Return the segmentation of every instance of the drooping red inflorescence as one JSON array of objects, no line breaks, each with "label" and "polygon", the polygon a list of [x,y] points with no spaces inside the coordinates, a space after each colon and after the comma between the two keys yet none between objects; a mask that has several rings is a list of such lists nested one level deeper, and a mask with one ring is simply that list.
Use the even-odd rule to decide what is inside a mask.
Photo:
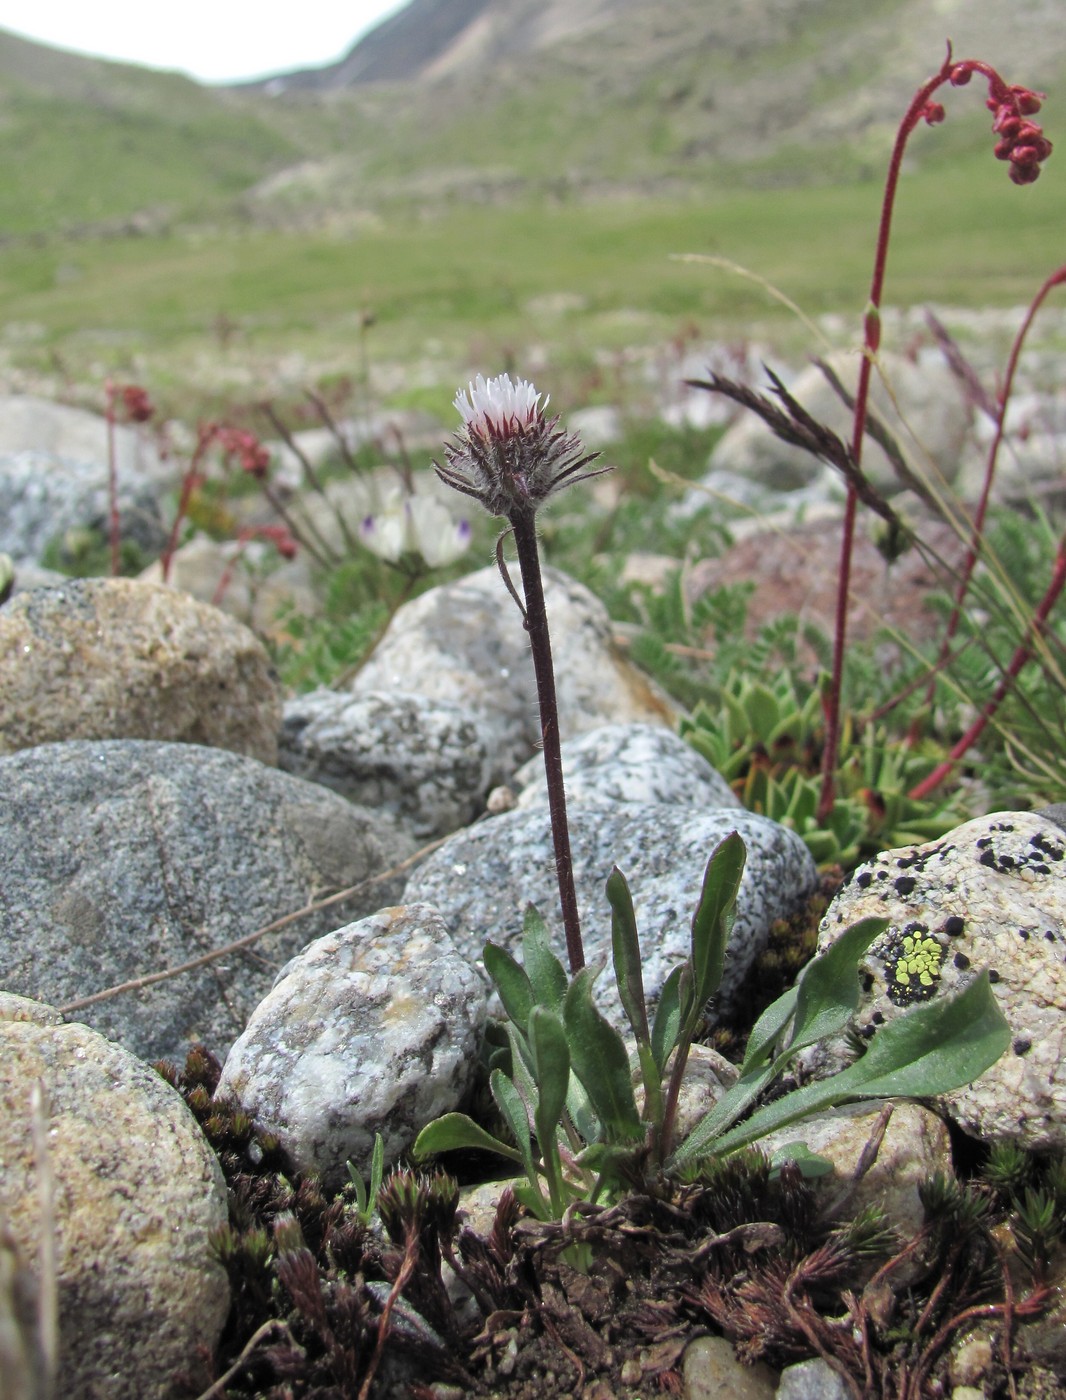
[{"label": "drooping red inflorescence", "polygon": [[222,451],[226,456],[235,459],[244,471],[260,480],[266,476],[270,463],[270,452],[251,431],[233,428],[220,428],[217,433],[217,440]]},{"label": "drooping red inflorescence", "polygon": [[994,115],[992,130],[999,138],[994,148],[995,158],[1009,162],[1011,180],[1018,185],[1032,184],[1040,175],[1041,164],[1052,154],[1052,143],[1045,137],[1042,127],[1029,119],[1040,110],[1044,95],[1020,85],[1007,85],[991,70],[984,65],[966,61],[951,69],[950,80],[954,86],[966,85],[975,71],[984,73],[989,81],[989,95],[985,104]]}]

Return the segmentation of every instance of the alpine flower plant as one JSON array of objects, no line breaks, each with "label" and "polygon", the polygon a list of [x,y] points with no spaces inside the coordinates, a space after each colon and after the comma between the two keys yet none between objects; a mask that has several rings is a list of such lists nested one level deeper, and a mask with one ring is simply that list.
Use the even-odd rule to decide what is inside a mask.
[{"label": "alpine flower plant", "polygon": [[[567,486],[609,470],[590,467],[600,454],[585,452],[578,436],[566,433],[557,417],[546,416],[547,402],[529,381],[501,375],[487,379],[480,375],[453,400],[464,424],[453,441],[445,446],[445,465],[433,462],[441,481],[480,502],[490,514],[507,519],[510,528],[497,543],[496,560],[505,584],[522,612],[534,663],[557,876],[570,970],[575,974],[584,964],[564,795],[557,698],[535,523],[536,511],[551,496]],[[524,595],[520,597],[509,576],[502,552],[507,533],[513,535]]]}]

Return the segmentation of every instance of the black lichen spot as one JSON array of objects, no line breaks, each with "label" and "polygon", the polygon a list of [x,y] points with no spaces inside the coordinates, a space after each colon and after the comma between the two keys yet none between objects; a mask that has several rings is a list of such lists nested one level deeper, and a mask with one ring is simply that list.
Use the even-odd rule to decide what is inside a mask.
[{"label": "black lichen spot", "polygon": [[1019,928],[1018,933],[1020,938],[1024,941],[1028,941],[1030,936],[1030,930],[1025,928]]},{"label": "black lichen spot", "polygon": [[949,936],[959,936],[964,932],[965,926],[965,920],[960,916],[949,916],[945,921],[943,927],[943,932]]},{"label": "black lichen spot", "polygon": [[916,885],[916,879],[912,876],[901,876],[896,879],[894,883],[894,887],[898,895],[905,896],[913,892]]},{"label": "black lichen spot", "polygon": [[976,841],[976,847],[981,850],[989,848],[992,844],[992,838],[987,836],[981,838]]},{"label": "black lichen spot", "polygon": [[1046,863],[1040,862],[1038,863],[1032,863],[1031,868],[1040,875],[1050,875],[1050,868]]},{"label": "black lichen spot", "polygon": [[879,1025],[884,1024],[884,1015],[879,1011],[874,1011],[871,1016],[872,1023]]},{"label": "black lichen spot", "polygon": [[967,970],[971,966],[970,959],[965,955],[961,953],[955,953],[953,960],[954,966],[961,970]]},{"label": "black lichen spot", "polygon": [[876,876],[877,880],[882,881],[886,880],[888,877],[888,872],[884,870],[878,870]]},{"label": "black lichen spot", "polygon": [[1002,870],[1009,870],[1015,867],[1015,861],[1012,856],[1004,854],[999,859],[999,868]]},{"label": "black lichen spot", "polygon": [[1056,936],[1052,929],[1048,929],[1044,931],[1044,939],[1051,942],[1056,942]]},{"label": "black lichen spot", "polygon": [[863,1027],[860,1033],[864,1039],[869,1040],[873,1038],[876,1033],[876,1027],[872,1025],[868,1025]]},{"label": "black lichen spot", "polygon": [[873,880],[872,872],[865,870],[859,872],[855,879],[855,883],[862,889],[868,888]]},{"label": "black lichen spot", "polygon": [[994,969],[990,969],[988,973],[989,981],[992,983],[998,983],[1000,980],[1000,975],[998,971]]},{"label": "black lichen spot", "polygon": [[989,867],[995,866],[996,862],[995,853],[990,849],[984,849],[979,858],[979,862],[982,866]]},{"label": "black lichen spot", "polygon": [[1019,1056],[1023,1056],[1028,1053],[1032,1046],[1031,1040],[1023,1038],[1017,1038],[1012,1043],[1012,1048],[1015,1054]]},{"label": "black lichen spot", "polygon": [[865,993],[869,993],[873,988],[875,981],[874,977],[868,973],[864,973],[862,977],[862,988]]}]

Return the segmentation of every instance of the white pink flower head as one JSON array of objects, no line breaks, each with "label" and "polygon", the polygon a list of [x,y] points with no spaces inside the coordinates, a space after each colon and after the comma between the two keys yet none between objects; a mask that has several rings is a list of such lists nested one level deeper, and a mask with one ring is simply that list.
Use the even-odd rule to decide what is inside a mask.
[{"label": "white pink flower head", "polygon": [[454,403],[464,422],[455,440],[444,449],[448,464],[433,463],[440,479],[453,488],[478,500],[491,514],[511,519],[532,516],[547,497],[565,486],[608,469],[585,470],[600,454],[585,454],[579,438],[560,429],[558,416],[548,420],[544,413],[547,403],[530,382],[503,374],[486,380],[481,374],[455,397]]},{"label": "white pink flower head", "polygon": [[[465,392],[459,389],[453,403],[469,429],[479,431],[485,426],[502,435],[512,428],[517,430],[543,414],[539,401],[541,396],[529,381],[517,379],[514,383],[506,373],[487,380],[479,374]],[[546,395],[543,408],[547,407],[549,399]]]}]

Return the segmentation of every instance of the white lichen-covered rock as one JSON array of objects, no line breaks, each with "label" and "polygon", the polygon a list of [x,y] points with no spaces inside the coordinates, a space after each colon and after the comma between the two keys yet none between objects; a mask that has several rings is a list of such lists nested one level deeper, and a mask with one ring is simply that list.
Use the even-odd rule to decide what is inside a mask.
[{"label": "white lichen-covered rock", "polygon": [[368,808],[387,810],[416,837],[427,838],[448,834],[469,823],[484,809],[492,769],[483,727],[476,716],[451,702],[398,692],[375,692],[355,695],[319,690],[287,701],[279,741],[279,766],[304,779],[319,783]]},{"label": "white lichen-covered rock", "polygon": [[[495,565],[459,580],[433,589],[401,607],[384,637],[351,686],[355,693],[403,691],[459,705],[479,717],[494,763],[492,783],[509,782],[517,768],[532,756],[541,741],[534,674],[528,640],[518,608],[508,594]],[[672,703],[613,643],[607,611],[587,588],[555,569],[544,569],[544,583],[558,693],[560,732],[563,740],[610,722],[647,722],[672,726],[676,711]]]},{"label": "white lichen-covered rock", "polygon": [[[672,731],[658,724],[608,724],[566,741],[562,746],[565,789],[569,804],[593,802],[605,804],[655,804],[722,809],[742,806],[728,784],[701,755]],[[521,809],[548,801],[543,763],[538,755],[523,766],[514,777],[514,785],[521,789],[517,804]]]},{"label": "white lichen-covered rock", "polygon": [[[632,893],[640,938],[646,990],[654,1001],[672,968],[688,956],[692,915],[699,896],[706,864],[716,845],[734,830],[746,843],[747,859],[717,1007],[723,1013],[732,1007],[774,921],[797,913],[818,882],[816,867],[803,841],[790,830],[743,809],[703,810],[666,805],[580,804],[571,813],[570,832],[575,882],[587,962],[611,961],[611,918],[604,885],[615,863],[627,877]],[[565,959],[551,831],[546,807],[535,806],[494,817],[456,834],[428,858],[407,883],[405,901],[426,901],[440,909],[461,953],[472,961],[479,959],[488,938],[519,955],[524,913],[532,902],[546,919],[559,958]],[[605,974],[597,984],[597,1004],[620,1026],[625,1025],[613,980]]]},{"label": "white lichen-covered rock", "polygon": [[487,988],[469,961],[458,953],[437,910],[419,904],[386,909],[314,941],[284,967],[227,1058],[217,1093],[233,1095],[259,1126],[275,1134],[296,1168],[317,1171],[329,1186],[345,1181],[347,1160],[367,1174],[376,1133],[383,1135],[386,1163],[394,1162],[429,1121],[456,1108],[471,1082],[487,1008]]},{"label": "white lichen-covered rock", "polygon": [[[1066,1148],[1066,832],[1044,815],[1005,811],[965,823],[935,842],[886,852],[859,869],[826,912],[818,944],[824,950],[844,928],[867,915],[889,918],[889,929],[874,942],[863,964],[869,981],[857,1017],[859,1033],[867,1036],[915,1002],[960,991],[982,969],[987,969],[999,1004],[1011,1028],[1011,1044],[1001,1059],[973,1083],[940,1099],[940,1109],[966,1131],[985,1140],[1014,1139],[1029,1148]],[[828,1048],[807,1058],[815,1073],[831,1072],[841,1064],[840,1051]]]},{"label": "white lichen-covered rock", "polygon": [[942,1118],[917,1103],[898,1102],[894,1106],[874,1164],[857,1183],[854,1179],[858,1165],[876,1127],[883,1105],[865,1103],[851,1104],[797,1122],[759,1139],[757,1146],[767,1154],[787,1156],[789,1144],[801,1143],[812,1153],[832,1163],[833,1173],[818,1180],[820,1189],[847,1194],[846,1216],[850,1218],[869,1205],[882,1207],[892,1227],[911,1237],[923,1225],[925,1214],[918,1193],[919,1186],[936,1172],[951,1175],[952,1164],[949,1132]]},{"label": "white lichen-covered rock", "polygon": [[[228,1314],[229,1292],[225,1273],[211,1249],[210,1236],[227,1222],[226,1189],[219,1164],[181,1097],[154,1071],[118,1046],[81,1024],[56,1024],[56,1012],[13,997],[0,998],[0,1203],[13,1256],[36,1266],[43,1230],[55,1241],[59,1334],[59,1371],[56,1394],[87,1400],[173,1400],[179,1392],[174,1376],[193,1367],[198,1349],[213,1350]],[[43,1087],[38,1106],[31,1093],[37,1083]],[[12,1375],[0,1375],[1,1395]],[[53,1184],[41,1177],[42,1162]]]}]

